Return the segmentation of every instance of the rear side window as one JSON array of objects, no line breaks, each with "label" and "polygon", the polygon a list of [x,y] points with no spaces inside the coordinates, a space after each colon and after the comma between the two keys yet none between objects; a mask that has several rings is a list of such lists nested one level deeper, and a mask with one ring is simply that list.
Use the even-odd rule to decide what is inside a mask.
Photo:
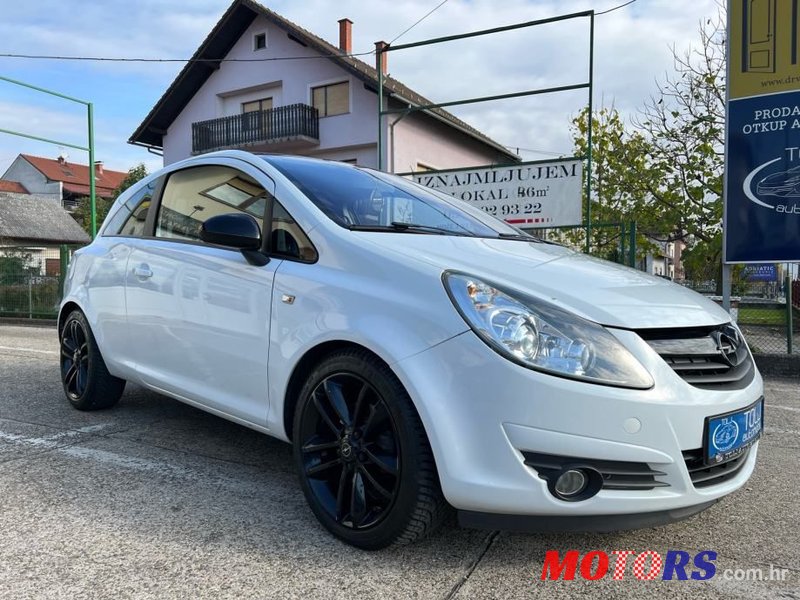
[{"label": "rear side window", "polygon": [[246,212],[254,217],[263,231],[263,219],[267,201],[272,201],[272,195],[251,177],[230,167],[211,165],[191,168],[173,173],[168,180],[163,194],[157,221],[156,237],[196,241],[200,241],[200,228],[203,222],[211,217],[232,212]]},{"label": "rear side window", "polygon": [[104,230],[104,236],[125,236],[140,237],[145,234],[145,225],[152,198],[158,179],[155,179],[134,193],[130,197],[109,220]]}]

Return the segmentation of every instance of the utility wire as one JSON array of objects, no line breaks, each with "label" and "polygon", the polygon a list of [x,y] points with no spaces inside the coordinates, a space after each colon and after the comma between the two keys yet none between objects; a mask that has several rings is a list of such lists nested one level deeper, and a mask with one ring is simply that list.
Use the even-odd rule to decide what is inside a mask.
[{"label": "utility wire", "polygon": [[622,8],[629,5],[637,1],[635,0],[629,0],[629,1],[619,5],[603,11],[595,13],[595,16],[598,16],[606,14]]},{"label": "utility wire", "polygon": [[444,0],[436,6],[413,24],[399,34],[389,42],[389,46],[407,33],[445,4],[449,0]]},{"label": "utility wire", "polygon": [[336,54],[332,53],[308,56],[273,57],[263,58],[221,58],[217,59],[207,58],[200,58],[180,59],[176,58],[102,57],[22,54],[6,53],[0,53],[0,58],[40,59],[82,61],[114,62],[149,63],[210,63],[233,62],[266,62],[288,60],[308,60],[337,57],[356,57],[374,54],[374,51],[350,54]]},{"label": "utility wire", "polygon": [[[175,58],[114,57],[51,55],[8,53],[0,53],[0,58],[11,58],[18,59],[72,61],[100,62],[139,63],[216,63],[231,62],[252,63],[295,60],[306,60],[323,59],[335,57],[348,57],[353,58],[361,56],[374,55],[376,51],[348,54],[329,53],[310,56],[269,57],[263,58],[191,58],[187,59]],[[407,33],[445,4],[449,0],[442,0],[440,3],[389,42],[389,46]],[[638,0],[629,0],[629,1],[606,10],[596,13],[595,16],[603,15],[632,4]]]},{"label": "utility wire", "polygon": [[505,145],[505,147],[511,150],[516,150],[518,154],[520,151],[539,154],[544,154],[556,156],[567,156],[571,153],[563,153],[545,150],[537,149],[526,148],[518,146],[510,145]]}]

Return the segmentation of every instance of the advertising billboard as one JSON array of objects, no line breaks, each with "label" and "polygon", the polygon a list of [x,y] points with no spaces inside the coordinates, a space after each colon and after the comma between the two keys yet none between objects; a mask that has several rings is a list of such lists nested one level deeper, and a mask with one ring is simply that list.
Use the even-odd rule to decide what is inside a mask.
[{"label": "advertising billboard", "polygon": [[769,282],[776,282],[778,279],[778,271],[775,264],[750,264],[745,266],[743,274],[746,281],[754,282],[758,281]]},{"label": "advertising billboard", "polygon": [[418,183],[451,195],[473,205],[518,227],[527,228],[550,227],[582,224],[582,201],[583,167],[581,159],[565,159],[563,160],[527,162],[511,165],[417,172],[409,175]]},{"label": "advertising billboard", "polygon": [[728,0],[728,95],[726,148],[724,231],[724,261],[729,263],[800,261],[800,46],[798,42],[798,0]]}]

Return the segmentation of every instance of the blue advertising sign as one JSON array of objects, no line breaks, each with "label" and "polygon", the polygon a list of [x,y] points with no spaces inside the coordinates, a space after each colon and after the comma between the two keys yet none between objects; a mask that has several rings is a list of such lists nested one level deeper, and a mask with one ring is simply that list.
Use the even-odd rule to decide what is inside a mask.
[{"label": "blue advertising sign", "polygon": [[768,282],[774,282],[778,280],[778,272],[775,264],[752,264],[744,267],[744,276],[747,281],[753,282],[757,281]]},{"label": "blue advertising sign", "polygon": [[767,95],[728,100],[728,125],[724,246],[725,261],[731,263],[800,261],[800,90]]}]

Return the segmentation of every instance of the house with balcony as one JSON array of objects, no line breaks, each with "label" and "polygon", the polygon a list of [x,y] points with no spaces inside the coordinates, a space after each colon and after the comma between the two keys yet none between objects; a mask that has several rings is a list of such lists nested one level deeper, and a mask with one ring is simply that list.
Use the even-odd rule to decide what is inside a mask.
[{"label": "house with balcony", "polygon": [[24,154],[20,154],[14,160],[0,179],[0,189],[20,193],[28,193],[52,199],[68,211],[75,210],[80,198],[90,196],[90,172],[94,171],[96,195],[102,198],[114,198],[114,192],[126,177],[127,173],[105,169],[102,162],[96,161],[92,170],[86,165],[70,162],[66,156],[62,155],[55,159]]},{"label": "house with balcony", "polygon": [[[300,154],[378,167],[378,69],[352,56],[352,22],[348,19],[339,20],[339,46],[332,44],[252,0],[235,0],[128,141],[163,154],[165,164],[210,151],[233,148],[261,152]],[[443,109],[436,108],[383,118],[380,126],[385,171],[402,172],[518,162],[518,155]],[[384,109],[427,105],[432,103],[390,76],[384,78]],[[389,73],[388,64],[383,63],[382,72]]]}]

